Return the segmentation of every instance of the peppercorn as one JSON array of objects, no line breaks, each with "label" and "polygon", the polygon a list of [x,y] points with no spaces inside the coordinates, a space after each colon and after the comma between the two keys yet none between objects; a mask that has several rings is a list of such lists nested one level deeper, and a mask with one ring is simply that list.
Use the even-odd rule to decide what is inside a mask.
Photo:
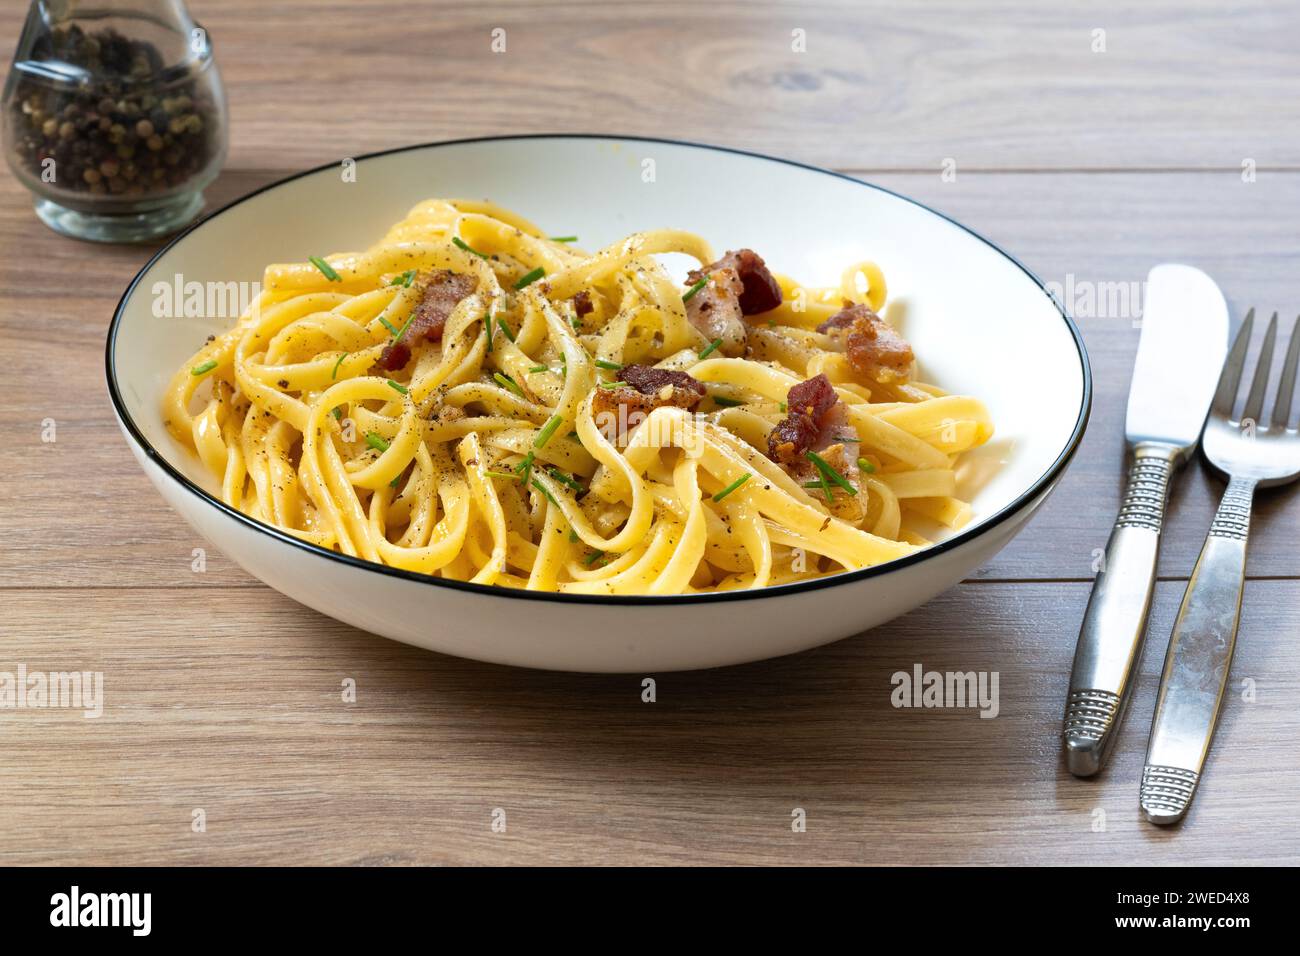
[{"label": "peppercorn", "polygon": [[41,179],[46,160],[52,160],[57,174],[51,188],[94,195],[139,196],[179,187],[210,164],[220,148],[217,105],[197,77],[169,80],[167,86],[149,86],[149,78],[159,76],[166,64],[160,51],[150,42],[129,38],[112,27],[90,32],[75,24],[51,28],[36,40],[29,55],[32,61],[58,61],[81,69],[90,79],[77,86],[49,85],[36,73],[20,73],[7,110],[13,155],[17,165]]}]

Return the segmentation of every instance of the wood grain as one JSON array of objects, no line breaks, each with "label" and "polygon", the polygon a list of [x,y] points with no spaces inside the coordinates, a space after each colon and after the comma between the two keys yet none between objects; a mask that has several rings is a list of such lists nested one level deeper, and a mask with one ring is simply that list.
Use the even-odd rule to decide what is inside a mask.
[{"label": "wood grain", "polygon": [[[18,183],[0,178],[0,670],[102,670],[108,704],[98,720],[65,710],[0,710],[0,862],[9,863],[1296,863],[1300,836],[1280,826],[1300,799],[1300,658],[1292,631],[1300,605],[1297,496],[1267,492],[1259,501],[1234,689],[1192,817],[1174,833],[1139,822],[1135,788],[1166,635],[1221,486],[1197,463],[1176,487],[1142,683],[1113,765],[1100,781],[1076,782],[1061,768],[1056,737],[1067,670],[1092,571],[1120,495],[1124,401],[1138,334],[1130,316],[1080,315],[1097,386],[1090,432],[1058,491],[1014,543],[967,582],[888,627],[791,659],[657,679],[658,702],[642,703],[640,678],[542,674],[459,661],[382,641],[315,614],[268,590],[210,548],[204,573],[191,570],[197,539],[146,483],[114,425],[102,378],[103,337],[117,296],[152,250],[77,244],[39,226]],[[1050,282],[1137,283],[1157,261],[1190,261],[1217,278],[1237,316],[1250,306],[1294,315],[1300,187],[1300,78],[1292,68],[1300,7],[1268,3],[1065,3],[1039,9],[1004,2],[850,3],[453,3],[194,0],[191,8],[210,31],[231,99],[230,164],[208,195],[213,207],[302,167],[406,143],[497,133],[594,130],[713,141],[839,168],[920,199],[982,231]],[[936,670],[999,672],[1001,714],[893,708],[889,675],[918,663]],[[17,37],[23,4],[0,8],[0,36]],[[791,833],[791,810],[807,810],[808,833]],[[491,53],[492,28],[506,29],[507,52]],[[345,678],[358,682],[357,704],[340,701]],[[193,809],[207,811],[207,832],[190,832]],[[807,53],[791,51],[793,29],[806,30]],[[507,811],[507,833],[490,830],[496,807]],[[1092,53],[1093,30],[1106,30],[1106,53]],[[939,178],[944,158],[957,161],[956,181]],[[45,420],[55,421],[57,441],[40,441]],[[1257,179],[1243,181],[1242,160],[1255,160]]]},{"label": "wood grain", "polygon": [[[1137,816],[1137,784],[1160,660],[1182,586],[1160,584],[1140,689],[1109,772],[1095,781],[1074,781],[1060,768],[1057,737],[1069,651],[1089,588],[1080,584],[966,584],[873,633],[791,658],[720,670],[658,676],[655,703],[642,702],[641,676],[556,675],[444,658],[363,634],[262,590],[16,592],[6,599],[5,665],[23,660],[31,670],[81,669],[104,672],[105,708],[96,720],[68,710],[19,710],[0,718],[0,774],[5,781],[4,860],[11,863],[977,863],[1288,862],[1300,855],[1300,832],[1279,824],[1300,800],[1300,773],[1289,744],[1300,732],[1300,647],[1273,637],[1289,628],[1300,599],[1300,582],[1250,584],[1232,686],[1255,680],[1255,703],[1230,699],[1192,815],[1178,832],[1156,830]],[[998,671],[1000,715],[983,720],[975,710],[895,709],[891,675],[918,664],[936,671]],[[356,680],[356,704],[342,703],[341,681]],[[790,830],[795,808],[807,813],[807,833]],[[207,831],[190,832],[194,809],[205,810]],[[490,829],[496,808],[506,810],[506,833]]]},{"label": "wood grain", "polygon": [[[1247,157],[1263,168],[1300,167],[1300,74],[1293,68],[1300,7],[1263,0],[1233,4],[1171,0],[1055,3],[1043,8],[1002,0],[972,6],[962,0],[929,0],[919,3],[718,0],[703,7],[687,0],[588,2],[445,2],[194,0],[189,7],[210,33],[226,83],[236,130],[230,161],[237,167],[299,168],[408,142],[499,133],[600,131],[717,141],[842,168],[935,169],[950,156],[964,168],[1239,168]],[[0,36],[17,37],[24,4],[10,3],[0,13]],[[505,52],[493,53],[493,30],[505,30]],[[805,30],[806,53],[792,50],[794,30]],[[1105,30],[1105,52],[1093,52],[1095,30]]]}]

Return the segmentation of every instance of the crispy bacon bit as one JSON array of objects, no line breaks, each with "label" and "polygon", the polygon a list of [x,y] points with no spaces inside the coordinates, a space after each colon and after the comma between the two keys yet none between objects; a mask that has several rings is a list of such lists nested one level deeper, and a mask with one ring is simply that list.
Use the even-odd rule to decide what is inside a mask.
[{"label": "crispy bacon bit", "polygon": [[393,371],[402,369],[411,359],[411,350],[409,344],[405,339],[399,342],[390,342],[381,353],[377,364],[384,370]]},{"label": "crispy bacon bit", "polygon": [[410,343],[421,336],[430,341],[440,341],[446,321],[457,304],[473,292],[478,284],[475,276],[444,270],[438,270],[431,273],[421,273],[414,282],[421,291],[421,298],[413,311],[413,316],[401,340],[385,347],[378,362],[381,368],[391,371],[403,368],[411,358]]},{"label": "crispy bacon bit", "polygon": [[702,399],[706,393],[706,387],[687,373],[640,364],[624,366],[617,374],[617,379],[631,386],[644,394],[657,394],[665,384],[694,393]]},{"label": "crispy bacon bit", "polygon": [[[688,320],[711,342],[721,340],[718,349],[723,355],[734,357],[744,355],[747,339],[747,330],[738,298],[743,290],[743,285],[734,270],[723,268],[708,274],[708,282],[686,302]],[[705,278],[705,274],[692,273],[692,285]]]},{"label": "crispy bacon bit", "polygon": [[841,310],[817,326],[817,332],[830,335],[833,331],[843,329],[850,326],[860,317],[879,318],[869,307],[863,304],[855,304],[846,299]]},{"label": "crispy bacon bit", "polygon": [[791,387],[787,396],[787,417],[777,424],[768,437],[769,457],[782,464],[790,464],[800,461],[807,450],[817,444],[839,398],[826,374],[820,374],[814,378]]},{"label": "crispy bacon bit", "polygon": [[888,325],[882,321],[876,321],[854,326],[848,337],[847,347],[850,363],[870,379],[879,382],[887,382],[907,379],[914,362],[914,356],[911,346]]},{"label": "crispy bacon bit", "polygon": [[[832,500],[826,505],[832,515],[857,526],[866,515],[868,499],[861,491],[861,479],[860,470],[856,462],[856,444],[846,445],[834,440],[836,429],[829,427],[824,429],[820,442],[812,450],[818,453],[822,460],[853,485],[860,489],[857,495],[848,494],[836,484],[830,483]],[[820,484],[821,472],[810,460],[804,459],[796,463],[786,466],[786,470],[794,480],[802,486]],[[824,491],[815,487],[808,491],[817,500],[825,502]],[[829,417],[843,417],[844,405],[837,405]]]},{"label": "crispy bacon bit", "polygon": [[661,369],[646,365],[627,365],[617,373],[617,379],[625,385],[619,388],[597,388],[593,403],[593,413],[598,415],[602,412],[617,411],[619,406],[646,413],[664,405],[672,405],[692,412],[707,393],[704,385],[685,372]]},{"label": "crispy bacon bit", "polygon": [[590,293],[586,290],[582,290],[574,295],[573,300],[574,308],[576,316],[581,318],[594,311],[594,304],[592,303]]},{"label": "crispy bacon bit", "polygon": [[688,282],[693,284],[705,275],[724,269],[729,269],[737,275],[743,287],[737,298],[743,315],[754,315],[769,311],[782,303],[782,291],[763,259],[751,249],[743,248],[735,251],[729,251],[717,261],[689,274]]},{"label": "crispy bacon bit", "polygon": [[[832,385],[824,374],[790,388],[787,398],[789,414],[769,435],[769,455],[782,464],[787,473],[802,486],[815,488],[823,479],[821,471],[805,454],[809,451],[815,451],[825,464],[860,491],[860,472],[856,462],[856,435],[848,417],[846,406],[840,403]],[[832,498],[826,504],[832,515],[857,526],[865,516],[867,499],[863,494],[848,494],[836,483],[827,481]],[[812,495],[820,500],[825,491],[813,490]]]},{"label": "crispy bacon bit", "polygon": [[914,362],[914,355],[910,344],[865,304],[848,304],[844,309],[817,327],[819,332],[830,333],[840,330],[847,330],[846,349],[850,363],[870,381],[885,383],[907,378]]}]

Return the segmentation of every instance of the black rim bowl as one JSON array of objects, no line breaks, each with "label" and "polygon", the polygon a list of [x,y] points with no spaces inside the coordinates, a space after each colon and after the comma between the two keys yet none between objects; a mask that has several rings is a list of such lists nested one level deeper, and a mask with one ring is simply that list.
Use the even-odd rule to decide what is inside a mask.
[{"label": "black rim bowl", "polygon": [[1050,468],[1012,502],[989,517],[943,541],[908,556],[868,568],[836,574],[814,580],[750,590],[685,595],[639,596],[569,594],[530,591],[437,578],[348,556],[308,543],[275,527],[253,519],[200,488],[170,464],[162,454],[149,443],[128,412],[120,394],[114,363],[115,340],[126,305],[142,278],[160,258],[192,232],[231,209],[283,184],[338,166],[336,161],[297,173],[261,187],[198,220],[164,244],[137,273],[120,298],[108,330],[105,355],[107,386],[114,410],[132,440],[170,478],[181,487],[234,520],[306,553],[375,573],[435,587],[446,588],[510,600],[545,601],[572,604],[645,605],[759,600],[844,585],[899,570],[962,546],[1007,521],[1032,502],[1061,476],[1077,449],[1086,428],[1092,404],[1092,376],[1088,357],[1079,328],[1038,276],[995,243],[947,215],[895,191],[812,165],[744,150],[672,139],[600,134],[552,134],[543,133],[465,138],[400,147],[354,157],[358,162],[387,155],[448,145],[540,139],[600,140],[627,140],[697,148],[775,162],[833,177],[904,200],[948,222],[994,249],[1028,276],[1051,301],[1072,336],[1079,356],[1083,385],[1080,407],[1071,437]]}]

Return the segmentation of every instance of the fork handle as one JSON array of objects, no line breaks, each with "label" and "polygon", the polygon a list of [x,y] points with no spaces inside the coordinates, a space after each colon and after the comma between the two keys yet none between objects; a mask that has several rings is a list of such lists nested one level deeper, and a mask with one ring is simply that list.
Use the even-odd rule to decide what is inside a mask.
[{"label": "fork handle", "polygon": [[1183,818],[1194,795],[1222,706],[1237,635],[1244,581],[1247,547],[1255,480],[1236,477],[1231,478],[1188,583],[1167,650],[1148,746],[1140,792],[1140,807],[1146,819],[1155,824],[1172,824]]},{"label": "fork handle", "polygon": [[1084,617],[1075,654],[1064,717],[1063,736],[1067,767],[1073,775],[1084,777],[1096,774],[1105,764],[1131,697],[1138,663],[1140,659],[1156,573],[1159,543],[1171,475],[1183,457],[1180,448],[1158,442],[1140,442],[1135,446],[1124,497],[1098,571]]}]

